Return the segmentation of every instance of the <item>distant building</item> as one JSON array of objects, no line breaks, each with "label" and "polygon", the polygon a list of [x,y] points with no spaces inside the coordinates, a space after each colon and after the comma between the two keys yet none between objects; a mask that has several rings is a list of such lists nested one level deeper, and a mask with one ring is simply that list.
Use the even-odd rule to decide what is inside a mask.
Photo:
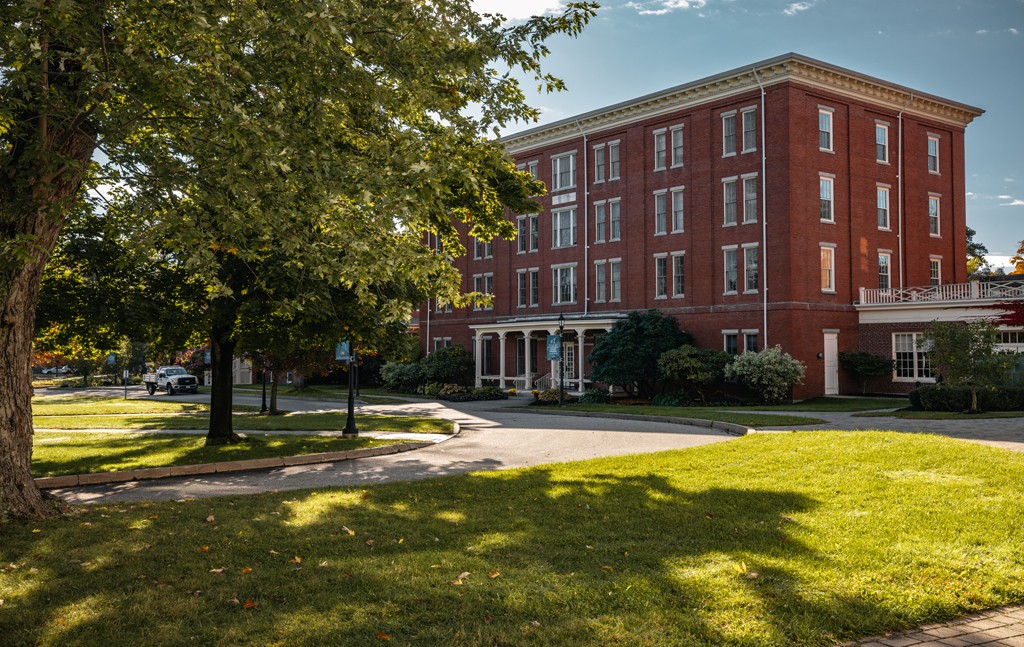
[{"label": "distant building", "polygon": [[900,392],[933,378],[915,339],[932,319],[977,318],[976,306],[1024,296],[1024,282],[967,283],[964,131],[984,111],[792,53],[506,137],[503,142],[519,164],[549,186],[539,214],[510,214],[520,232],[516,240],[485,243],[465,237],[470,254],[456,262],[464,277],[463,290],[493,293],[493,307],[454,309],[431,302],[420,310],[423,351],[460,343],[476,354],[477,382],[524,389],[549,386],[558,376],[557,363],[545,360],[545,338],[557,331],[559,314],[565,317],[564,351],[567,387],[578,391],[589,386],[587,358],[596,338],[631,310],[654,308],[676,317],[699,345],[737,353],[778,345],[807,365],[806,381],[793,392],[799,398],[858,390],[857,380],[840,369],[837,353],[862,349],[891,356],[898,361],[891,379],[871,386],[876,391]]}]

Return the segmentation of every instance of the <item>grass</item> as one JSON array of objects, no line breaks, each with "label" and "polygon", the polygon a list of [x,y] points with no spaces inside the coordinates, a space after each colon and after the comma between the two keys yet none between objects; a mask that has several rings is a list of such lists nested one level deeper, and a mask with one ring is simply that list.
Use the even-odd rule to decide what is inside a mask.
[{"label": "grass", "polygon": [[911,410],[907,411],[898,411],[882,413],[863,413],[855,414],[855,417],[895,417],[905,419],[934,420],[968,420],[1014,418],[1024,417],[1024,411],[995,411],[972,414],[956,412],[934,411],[920,411]]},{"label": "grass", "polygon": [[[278,397],[284,398],[307,399],[326,399],[347,400],[347,386],[331,385],[320,385],[297,387],[290,385],[279,385],[278,392]],[[393,395],[389,397],[384,390],[372,388],[361,388],[358,399],[368,404],[393,404],[396,400]],[[244,392],[248,394],[261,393],[262,385],[236,385],[232,388],[237,392]]]},{"label": "grass", "polygon": [[[197,403],[181,401],[164,400],[128,399],[97,396],[48,396],[34,398],[32,402],[33,415],[41,416],[79,415],[169,413],[185,413],[208,412],[210,407],[209,403]],[[240,411],[248,411],[254,408],[236,405],[234,409]]]},{"label": "grass", "polygon": [[950,618],[975,610],[1024,601],[1024,530],[1024,455],[935,436],[836,431],[756,435],[694,449],[374,486],[174,502],[88,506],[80,514],[53,521],[0,527],[0,632],[6,645],[195,644],[252,645],[822,645]]},{"label": "grass", "polygon": [[391,444],[396,441],[361,438],[342,438],[337,436],[253,435],[248,443],[208,447],[204,445],[205,437],[200,435],[145,434],[123,433],[81,433],[37,432],[34,437],[32,472],[35,477],[55,476],[159,467],[288,456],[355,449]]},{"label": "grass", "polygon": [[[116,429],[181,430],[208,429],[208,414],[185,415],[129,415],[107,416],[101,415],[79,416],[35,416],[33,420],[34,426],[41,429]],[[294,413],[277,416],[265,416],[253,414],[234,414],[233,427],[237,430],[272,431],[340,431],[346,426],[346,413],[342,412],[326,413]],[[424,433],[452,433],[454,429],[453,422],[441,419],[361,414],[356,416],[356,425],[360,431],[394,431]]]},{"label": "grass", "polygon": [[833,397],[823,396],[791,404],[768,406],[757,406],[759,410],[797,411],[802,412],[851,412],[881,409],[893,409],[908,406],[908,400],[904,398],[874,397]]},{"label": "grass", "polygon": [[571,404],[561,408],[565,410],[656,416],[690,418],[710,420],[732,423],[752,427],[813,425],[826,423],[821,419],[801,416],[774,414],[750,413],[739,411],[728,411],[713,407],[671,407],[647,405],[632,405],[628,406],[611,404]]}]

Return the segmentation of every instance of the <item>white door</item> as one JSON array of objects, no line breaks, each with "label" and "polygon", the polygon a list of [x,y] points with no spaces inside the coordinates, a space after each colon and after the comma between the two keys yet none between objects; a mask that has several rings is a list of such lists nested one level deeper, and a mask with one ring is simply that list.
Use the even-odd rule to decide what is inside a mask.
[{"label": "white door", "polygon": [[568,342],[564,342],[562,350],[565,369],[564,378],[567,381],[576,379],[575,344]]},{"label": "white door", "polygon": [[824,391],[825,395],[838,395],[839,391],[838,333],[825,332],[824,335]]}]

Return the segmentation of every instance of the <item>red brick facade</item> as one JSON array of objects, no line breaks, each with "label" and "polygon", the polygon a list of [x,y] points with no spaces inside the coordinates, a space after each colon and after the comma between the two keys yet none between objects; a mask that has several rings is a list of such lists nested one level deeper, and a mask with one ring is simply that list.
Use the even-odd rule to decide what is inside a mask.
[{"label": "red brick facade", "polygon": [[[861,288],[880,288],[879,253],[891,255],[890,287],[929,285],[937,268],[941,284],[965,282],[964,128],[981,111],[792,54],[506,138],[506,145],[518,163],[535,166],[550,190],[540,201],[538,249],[521,252],[519,242],[494,240],[492,257],[475,259],[473,242],[467,240],[468,256],[457,261],[465,291],[475,290],[474,276],[492,275],[494,306],[490,310],[424,308],[419,315],[425,352],[447,339],[474,349],[474,327],[538,320],[536,328],[550,329],[559,314],[579,322],[653,307],[676,317],[702,347],[726,348],[726,335],[735,334],[741,352],[749,335],[759,348],[778,345],[808,366],[804,383],[793,395],[798,398],[859,389],[856,379],[833,370],[831,388],[827,388],[825,334],[836,334],[838,351],[865,349],[854,306]],[[553,267],[575,263],[576,301],[556,305]],[[575,177],[568,187],[557,188],[552,159],[575,153]],[[520,305],[519,273],[537,269],[539,303]],[[576,243],[557,248],[554,218],[565,224],[573,219],[559,210],[575,208]],[[506,377],[523,368],[514,342],[506,344]],[[620,263],[620,300],[611,301],[612,263]],[[479,372],[485,376],[498,372],[500,346],[492,345],[488,353],[495,358]],[[619,204],[621,235],[613,241],[610,222],[613,201]],[[888,227],[879,226],[879,191],[888,194]],[[610,180],[612,145],[618,143],[619,178]],[[726,267],[730,251],[735,254],[735,290]],[[832,123],[826,137],[819,132],[821,114]],[[938,206],[937,220],[929,217],[929,199]],[[600,236],[594,227],[603,208],[604,226]],[[823,254],[832,256],[830,272],[823,268]],[[822,204],[823,184],[832,201]],[[682,286],[677,283],[676,269],[683,269]],[[682,227],[675,216],[681,199]],[[875,139],[883,129],[882,151]]]}]

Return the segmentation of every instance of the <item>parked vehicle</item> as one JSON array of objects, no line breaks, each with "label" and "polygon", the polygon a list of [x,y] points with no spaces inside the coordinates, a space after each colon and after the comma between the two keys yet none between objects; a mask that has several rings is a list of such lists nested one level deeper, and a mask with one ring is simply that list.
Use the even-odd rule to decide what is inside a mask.
[{"label": "parked vehicle", "polygon": [[142,378],[149,394],[153,395],[157,389],[164,390],[170,395],[185,392],[195,394],[198,390],[198,379],[179,366],[160,366],[153,372],[144,374]]},{"label": "parked vehicle", "polygon": [[70,372],[70,367],[66,365],[64,366],[60,366],[43,369],[42,372],[44,374],[66,374]]}]

